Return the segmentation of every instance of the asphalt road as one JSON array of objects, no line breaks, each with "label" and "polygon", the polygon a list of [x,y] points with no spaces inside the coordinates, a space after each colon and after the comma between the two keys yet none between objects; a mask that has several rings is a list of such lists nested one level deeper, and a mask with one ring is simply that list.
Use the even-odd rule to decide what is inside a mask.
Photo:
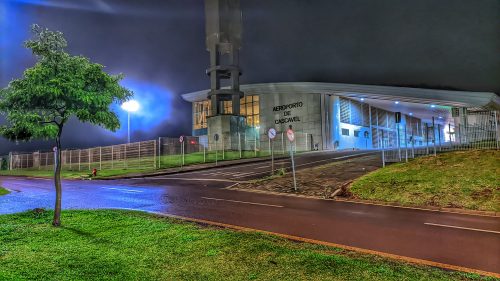
[{"label": "asphalt road", "polygon": [[[500,273],[500,218],[449,213],[312,199],[260,194],[224,189],[240,181],[266,175],[269,163],[261,162],[216,169],[149,178],[109,181],[64,181],[63,208],[69,209],[94,208],[126,208],[158,212],[218,222],[296,236],[426,260],[486,271]],[[0,184],[15,191],[8,195],[0,197],[0,213],[13,213],[37,207],[52,208],[54,194],[51,180],[8,178],[0,178]],[[354,154],[360,155],[367,152],[314,153],[297,157],[297,164],[300,168],[345,159]],[[279,165],[287,166],[289,162],[285,161]]]}]

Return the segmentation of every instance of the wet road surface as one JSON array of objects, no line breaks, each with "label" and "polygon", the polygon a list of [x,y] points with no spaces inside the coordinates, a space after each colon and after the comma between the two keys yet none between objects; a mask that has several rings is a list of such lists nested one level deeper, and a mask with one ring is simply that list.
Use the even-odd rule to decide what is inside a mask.
[{"label": "wet road surface", "polygon": [[[331,201],[252,193],[225,189],[239,181],[263,175],[240,173],[257,172],[269,163],[257,163],[160,177],[110,181],[65,181],[63,188],[63,209],[124,208],[158,212],[218,222],[335,243],[393,254],[492,272],[500,273],[500,218],[459,214]],[[54,197],[52,180],[0,178],[0,184],[14,191],[8,195],[0,197],[0,213],[13,213],[37,207],[52,208]],[[347,158],[334,159],[352,154],[352,152],[325,155],[315,154],[313,158],[298,160],[298,165],[329,159],[318,163],[343,160]]]}]

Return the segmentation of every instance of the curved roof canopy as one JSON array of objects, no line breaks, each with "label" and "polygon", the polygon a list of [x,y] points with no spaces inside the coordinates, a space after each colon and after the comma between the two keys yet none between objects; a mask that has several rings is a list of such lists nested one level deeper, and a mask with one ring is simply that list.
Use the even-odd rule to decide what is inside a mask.
[{"label": "curved roof canopy", "polygon": [[[309,93],[319,93],[332,94],[354,98],[363,98],[383,100],[391,100],[412,103],[433,104],[446,106],[476,108],[495,109],[500,109],[500,98],[497,94],[490,92],[482,92],[460,91],[449,90],[427,89],[404,87],[367,85],[332,83],[309,82],[284,82],[280,83],[266,83],[241,85],[240,89],[247,95],[257,94],[294,93],[306,94]],[[181,95],[185,100],[191,102],[206,100],[209,89]]]}]

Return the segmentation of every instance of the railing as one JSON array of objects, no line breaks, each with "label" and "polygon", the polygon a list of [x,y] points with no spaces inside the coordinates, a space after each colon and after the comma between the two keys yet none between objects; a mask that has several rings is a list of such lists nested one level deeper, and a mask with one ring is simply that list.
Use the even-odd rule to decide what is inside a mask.
[{"label": "railing", "polygon": [[461,124],[452,128],[448,126],[447,137],[441,136],[441,132],[437,132],[437,128],[430,127],[422,145],[418,145],[412,136],[390,143],[381,149],[383,165],[387,163],[400,162],[408,161],[410,159],[422,156],[435,155],[442,152],[487,149],[500,149],[500,136],[497,112],[477,112],[469,118],[470,123]]},{"label": "railing", "polygon": [[[217,163],[221,161],[260,157],[269,157],[272,152],[277,155],[283,155],[288,153],[290,146],[296,152],[300,152],[312,150],[311,135],[306,133],[295,132],[295,140],[291,145],[284,133],[278,133],[274,140],[270,141],[266,135],[260,135],[256,133],[226,134],[221,135],[217,141],[206,137],[184,136],[181,143],[180,138],[163,137],[153,140],[116,145],[81,149],[70,149],[61,151],[61,158],[62,170],[77,171],[130,169],[159,169],[181,167],[194,164],[211,163]],[[11,153],[7,156],[0,158],[0,163],[5,162],[6,168],[13,170],[19,169],[42,170],[54,170],[54,152],[43,152],[37,151],[30,153]]]}]

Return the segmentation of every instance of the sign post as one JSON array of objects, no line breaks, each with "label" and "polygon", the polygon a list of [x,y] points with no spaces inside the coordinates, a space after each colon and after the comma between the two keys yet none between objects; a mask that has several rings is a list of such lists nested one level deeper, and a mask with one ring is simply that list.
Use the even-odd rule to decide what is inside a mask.
[{"label": "sign post", "polygon": [[[57,158],[58,154],[58,149],[55,145],[55,147],[53,147],[54,157],[54,171],[56,171],[56,168],[58,164],[59,160],[58,156]],[[90,161],[89,162],[90,164]]]},{"label": "sign post", "polygon": [[217,167],[218,155],[218,145],[219,135],[216,133],[214,136],[215,144],[216,156],[215,160],[215,164]]},{"label": "sign post", "polygon": [[184,136],[181,135],[179,138],[179,141],[181,145],[181,154],[182,158],[181,167],[183,167],[185,163],[185,161],[184,154],[185,156],[184,149]]},{"label": "sign post", "polygon": [[288,130],[287,131],[287,137],[290,143],[290,153],[292,165],[292,172],[293,176],[294,190],[297,191],[296,179],[295,170],[295,166],[293,154],[293,147],[292,145],[295,139],[295,137],[294,133],[292,129],[292,125],[290,125]]},{"label": "sign post", "polygon": [[274,173],[275,168],[274,167],[274,140],[276,136],[276,131],[274,128],[270,128],[268,131],[268,135],[270,144],[271,162],[271,175],[275,174]]}]

